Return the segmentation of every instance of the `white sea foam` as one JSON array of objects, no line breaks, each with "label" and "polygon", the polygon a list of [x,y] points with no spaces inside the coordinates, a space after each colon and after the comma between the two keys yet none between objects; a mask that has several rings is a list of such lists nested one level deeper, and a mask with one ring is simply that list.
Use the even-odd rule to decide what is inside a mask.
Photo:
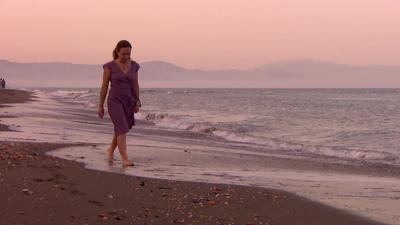
[{"label": "white sea foam", "polygon": [[67,102],[74,103],[82,104],[86,107],[90,108],[94,108],[97,107],[98,103],[98,93],[94,93],[92,90],[88,89],[84,90],[58,90],[48,93],[52,96],[62,99]]},{"label": "white sea foam", "polygon": [[167,113],[157,113],[150,112],[146,113],[139,113],[138,118],[153,122],[158,126],[172,128],[174,128],[196,132],[206,133],[218,136],[230,141],[248,143],[262,145],[276,150],[301,152],[311,154],[315,154],[323,156],[336,157],[342,159],[352,159],[379,162],[391,164],[400,165],[400,157],[398,154],[394,154],[387,152],[383,152],[363,150],[358,150],[324,146],[308,145],[301,143],[290,142],[275,138],[261,137],[254,136],[243,133],[226,130],[215,125],[209,125],[204,123],[192,121],[190,117],[182,117],[175,115],[171,115]]}]

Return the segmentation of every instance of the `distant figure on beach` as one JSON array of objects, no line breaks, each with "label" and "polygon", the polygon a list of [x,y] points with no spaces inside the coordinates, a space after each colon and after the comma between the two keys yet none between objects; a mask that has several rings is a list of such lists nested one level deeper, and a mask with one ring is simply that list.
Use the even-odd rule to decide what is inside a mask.
[{"label": "distant figure on beach", "polygon": [[111,85],[107,102],[107,106],[109,114],[114,126],[114,134],[111,145],[107,150],[108,159],[110,163],[113,162],[113,155],[114,151],[117,146],[121,155],[123,166],[133,166],[134,164],[127,156],[126,134],[135,124],[135,120],[134,113],[137,113],[141,104],[139,97],[138,70],[140,66],[137,62],[131,59],[131,55],[132,45],[126,40],[120,40],[117,44],[113,51],[113,60],[110,61],[103,64],[103,79],[100,92],[100,97],[98,109],[98,114],[100,118],[104,118],[104,104],[110,81]]},{"label": "distant figure on beach", "polygon": [[2,88],[5,88],[6,86],[6,82],[4,78],[1,78],[0,83]]}]

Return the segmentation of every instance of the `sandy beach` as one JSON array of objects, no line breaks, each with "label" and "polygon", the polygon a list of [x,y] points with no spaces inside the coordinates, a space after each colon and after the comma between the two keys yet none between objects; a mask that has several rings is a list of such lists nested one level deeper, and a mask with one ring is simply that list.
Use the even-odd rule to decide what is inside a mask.
[{"label": "sandy beach", "polygon": [[[82,163],[50,156],[45,152],[64,147],[82,146],[82,143],[63,143],[2,141],[0,145],[0,198],[4,204],[0,209],[0,224],[185,224],[269,224],[273,225],[306,224],[350,224],[354,225],[381,224],[350,213],[309,200],[305,198],[282,190],[248,186],[178,181],[163,179],[148,178],[86,169]],[[0,110],[5,110],[8,104],[33,100],[29,92],[14,90],[0,90]],[[0,136],[5,132],[13,132],[5,125],[1,125],[0,130]]]},{"label": "sandy beach", "polygon": [[[32,96],[30,92],[20,90],[8,89],[0,89],[0,108],[7,107],[8,102],[9,103],[22,103],[28,101],[34,101],[34,96]],[[1,117],[5,117],[4,115],[0,117],[0,132],[3,131],[13,131],[9,129],[8,128],[8,127],[3,124],[1,124]],[[8,115],[8,117],[12,116],[13,115]]]}]

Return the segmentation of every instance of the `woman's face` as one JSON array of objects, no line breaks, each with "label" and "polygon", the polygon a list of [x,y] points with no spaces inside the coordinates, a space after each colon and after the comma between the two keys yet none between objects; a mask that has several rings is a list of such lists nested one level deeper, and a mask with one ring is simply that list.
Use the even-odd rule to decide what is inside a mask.
[{"label": "woman's face", "polygon": [[118,52],[118,58],[123,61],[125,61],[130,60],[131,50],[131,48],[129,47],[123,47],[125,48],[120,48]]}]

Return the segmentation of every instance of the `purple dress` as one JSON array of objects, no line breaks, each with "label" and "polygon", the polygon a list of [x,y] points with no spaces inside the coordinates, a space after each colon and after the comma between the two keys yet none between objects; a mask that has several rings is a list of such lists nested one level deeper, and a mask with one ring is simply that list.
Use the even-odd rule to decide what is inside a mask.
[{"label": "purple dress", "polygon": [[111,87],[108,95],[107,104],[108,112],[112,121],[114,125],[114,131],[117,135],[121,134],[126,133],[135,125],[135,120],[133,108],[133,104],[136,100],[133,94],[133,87],[132,85],[133,79],[136,79],[138,75],[137,71],[139,70],[140,66],[136,61],[131,60],[131,66],[128,72],[125,74],[114,60],[113,60],[103,64],[103,68],[107,67],[111,72],[110,80],[111,82]]}]

